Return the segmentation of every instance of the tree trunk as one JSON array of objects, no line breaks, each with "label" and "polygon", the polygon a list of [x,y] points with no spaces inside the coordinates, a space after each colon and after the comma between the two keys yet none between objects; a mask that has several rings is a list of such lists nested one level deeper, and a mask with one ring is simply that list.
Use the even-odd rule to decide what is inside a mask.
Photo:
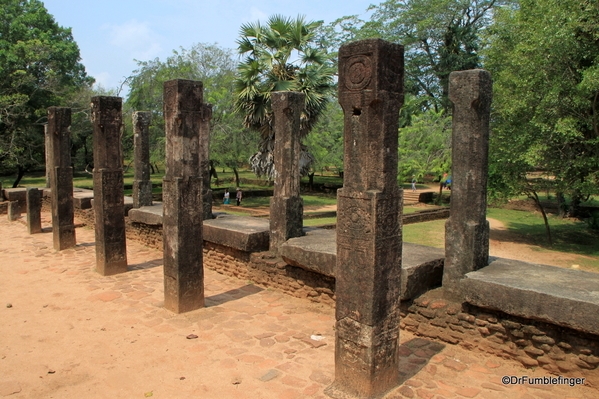
[{"label": "tree trunk", "polygon": [[528,197],[534,200],[543,217],[545,225],[547,238],[549,243],[550,247],[553,247],[553,245],[550,227],[548,220],[547,215],[544,208],[541,203],[537,194],[535,191],[530,191],[532,192],[527,193]]},{"label": "tree trunk", "polygon": [[565,203],[565,198],[562,192],[556,192],[556,198],[558,210],[558,216],[562,218],[566,216],[566,209],[567,207]]},{"label": "tree trunk", "polygon": [[17,188],[19,184],[25,173],[25,169],[23,166],[19,165],[18,166],[18,172],[17,177],[14,183],[13,184],[12,188]]},{"label": "tree trunk", "polygon": [[575,190],[572,196],[571,202],[569,207],[568,216],[571,217],[579,217],[580,213],[580,205],[582,201],[582,197],[579,191]]},{"label": "tree trunk", "polygon": [[235,175],[236,187],[240,187],[240,179],[238,171],[236,167],[235,166],[233,167],[232,168]]},{"label": "tree trunk", "polygon": [[312,191],[313,191],[313,185],[315,172],[313,172],[308,174],[309,180],[309,190]]},{"label": "tree trunk", "polygon": [[437,204],[438,206],[441,205],[442,201],[443,185],[442,181],[441,183],[440,181],[440,186],[438,198],[437,200]]}]

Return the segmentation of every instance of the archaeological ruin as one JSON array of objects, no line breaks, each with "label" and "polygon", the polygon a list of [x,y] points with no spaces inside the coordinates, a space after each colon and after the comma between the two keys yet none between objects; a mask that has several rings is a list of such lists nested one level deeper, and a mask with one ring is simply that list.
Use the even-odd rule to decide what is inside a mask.
[{"label": "archaeological ruin", "polygon": [[163,182],[163,202],[152,202],[147,141],[150,113],[136,112],[133,117],[135,130],[135,175],[133,200],[123,196],[122,119],[120,97],[92,97],[92,119],[94,134],[94,191],[73,189],[69,150],[70,109],[49,108],[47,150],[50,169],[50,190],[3,189],[8,220],[18,220],[21,212],[28,212],[30,233],[38,233],[36,198],[42,198],[42,208],[51,211],[55,251],[75,246],[75,226],[73,218],[96,229],[96,271],[104,276],[127,272],[127,238],[164,251],[164,308],[175,313],[204,311],[204,267],[326,306],[335,306],[335,378],[325,393],[335,398],[377,398],[404,382],[410,374],[399,361],[399,337],[402,330],[439,342],[512,359],[529,368],[538,367],[555,374],[580,375],[599,367],[599,274],[489,256],[489,227],[485,214],[492,79],[485,70],[454,71],[449,78],[449,97],[453,105],[453,182],[450,215],[445,228],[445,250],[408,243],[402,240],[402,192],[397,183],[398,114],[403,103],[403,47],[376,38],[343,45],[339,51],[339,101],[344,111],[344,186],[338,192],[338,219],[336,229],[303,227],[303,204],[299,188],[299,138],[297,134],[304,98],[302,93],[282,92],[273,93],[276,177],[270,220],[213,211],[208,167],[211,105],[204,103],[203,82],[176,79],[164,83],[164,111],[166,130],[166,170]]}]

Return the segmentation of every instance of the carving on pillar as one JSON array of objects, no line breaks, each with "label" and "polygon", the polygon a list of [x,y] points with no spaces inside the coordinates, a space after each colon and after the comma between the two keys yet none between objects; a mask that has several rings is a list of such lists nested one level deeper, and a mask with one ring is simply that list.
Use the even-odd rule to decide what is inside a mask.
[{"label": "carving on pillar", "polygon": [[344,186],[338,193],[336,292],[337,299],[336,312],[335,382],[325,392],[336,398],[354,397],[367,398],[380,396],[397,385],[399,380],[398,360],[401,253],[401,210],[402,190],[397,186],[398,118],[403,99],[403,47],[378,39],[371,39],[343,45],[339,52],[339,101],[344,111],[344,163],[345,167]]}]

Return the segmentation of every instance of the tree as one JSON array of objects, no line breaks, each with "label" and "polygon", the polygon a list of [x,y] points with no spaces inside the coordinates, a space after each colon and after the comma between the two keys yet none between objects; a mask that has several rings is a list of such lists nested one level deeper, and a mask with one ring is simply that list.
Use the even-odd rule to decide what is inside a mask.
[{"label": "tree", "polygon": [[324,29],[324,33],[333,34],[337,39],[323,39],[322,42],[338,46],[345,41],[377,37],[404,45],[405,53],[405,91],[418,97],[425,97],[428,102],[426,106],[438,110],[450,111],[450,105],[447,96],[449,74],[453,71],[472,69],[479,66],[480,33],[491,21],[492,11],[507,1],[499,0],[388,0],[376,5],[372,5],[367,9],[373,12],[369,21],[362,21],[355,16],[343,17]]},{"label": "tree", "polygon": [[[244,116],[244,126],[260,132],[262,139],[259,151],[251,157],[252,170],[259,176],[265,175],[274,178],[274,165],[272,154],[274,146],[273,115],[270,96],[273,91],[296,91],[306,93],[305,108],[300,120],[300,137],[305,137],[311,130],[326,107],[327,97],[333,86],[333,70],[326,52],[315,47],[314,39],[315,31],[319,23],[305,21],[303,17],[292,19],[277,15],[271,16],[264,27],[258,22],[241,25],[241,38],[237,41],[239,53],[247,55],[245,60],[239,64],[236,85],[236,110]],[[303,151],[302,174],[306,174],[312,160],[307,152]]]},{"label": "tree", "polygon": [[44,131],[43,126],[49,106],[58,106],[69,96],[81,88],[88,88],[94,80],[86,75],[84,66],[80,62],[80,55],[78,47],[74,41],[70,29],[60,27],[39,0],[5,0],[0,5],[0,155],[1,167],[4,172],[19,171],[14,186],[18,185],[20,179],[29,168],[44,165]]},{"label": "tree", "polygon": [[327,169],[332,166],[341,172],[343,168],[344,149],[343,147],[344,139],[343,137],[344,123],[343,109],[335,99],[330,101],[318,122],[310,134],[306,137],[305,142],[308,151],[313,155],[314,159],[312,166],[312,172],[309,174],[310,182],[312,186],[314,173],[318,170]]},{"label": "tree", "polygon": [[542,2],[522,0],[519,7],[509,7],[499,10],[495,23],[488,31],[489,46],[485,54],[485,66],[492,72],[494,79],[494,108],[491,141],[490,188],[493,195],[503,197],[524,193],[534,198],[539,188],[527,180],[527,172],[538,170],[547,172],[559,197],[570,197],[570,215],[577,215],[579,203],[597,192],[599,181],[599,30],[599,11],[595,0],[547,0]]},{"label": "tree", "polygon": [[402,181],[406,181],[410,176],[415,175],[420,178],[425,174],[430,174],[437,176],[449,171],[451,166],[451,117],[447,116],[444,111],[435,111],[431,109],[412,116],[410,124],[400,129],[398,140],[398,178]]},{"label": "tree", "polygon": [[[153,121],[150,129],[151,161],[155,163],[164,161],[163,83],[168,80],[177,78],[184,79],[199,80],[203,82],[204,90],[204,102],[213,104],[213,117],[211,123],[212,134],[211,143],[211,156],[214,160],[233,159],[238,159],[236,146],[228,146],[227,143],[233,139],[233,135],[241,134],[242,119],[234,112],[234,104],[232,94],[236,68],[236,63],[232,56],[232,51],[211,44],[195,44],[188,50],[181,48],[163,62],[158,59],[147,61],[138,61],[138,68],[128,80],[130,88],[130,93],[125,106],[126,113],[138,110],[151,111],[153,115]],[[129,123],[131,118],[127,118],[125,122]]]}]

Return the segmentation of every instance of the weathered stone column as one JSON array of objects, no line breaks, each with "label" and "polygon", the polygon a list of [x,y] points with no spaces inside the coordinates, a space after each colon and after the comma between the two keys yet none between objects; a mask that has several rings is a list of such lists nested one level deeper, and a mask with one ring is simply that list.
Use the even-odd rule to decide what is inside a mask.
[{"label": "weathered stone column", "polygon": [[305,94],[297,92],[275,92],[270,95],[274,119],[275,142],[274,147],[275,176],[274,193],[270,203],[270,250],[276,252],[279,246],[289,239],[303,235],[303,200],[300,195],[300,162],[301,144],[299,134],[301,113],[305,106]]},{"label": "weathered stone column", "polygon": [[51,188],[51,172],[53,168],[51,163],[52,159],[49,153],[49,148],[51,148],[51,137],[48,133],[48,124],[44,124],[45,150],[45,160],[46,174],[45,172],[46,180],[46,186],[44,187]]},{"label": "weathered stone column", "polygon": [[149,139],[149,128],[151,121],[152,114],[148,111],[139,111],[133,113],[134,145],[134,164],[135,166],[133,188],[133,207],[138,208],[144,206],[152,206],[152,183],[150,177],[150,162]]},{"label": "weathered stone column", "polygon": [[202,162],[201,156],[200,133],[202,122],[202,110],[203,88],[202,82],[186,80],[172,80],[164,83],[164,107],[166,142],[166,169],[163,181],[163,225],[165,308],[177,313],[181,313],[204,307],[203,232],[202,177],[200,166]]},{"label": "weathered stone column", "polygon": [[50,170],[50,177],[52,216],[53,248],[58,251],[76,246],[76,235],[74,223],[73,188],[73,170],[71,164],[71,135],[70,131],[71,119],[71,109],[64,107],[49,107],[48,112],[48,122],[46,126],[47,142],[46,154],[48,159],[47,166]]},{"label": "weathered stone column", "polygon": [[486,219],[486,194],[488,171],[489,121],[492,94],[492,83],[490,73],[484,70],[471,70],[451,73],[449,79],[449,97],[453,104],[452,147],[452,185],[450,211],[450,217],[446,223],[445,247],[446,251],[443,280],[443,286],[457,294],[459,280],[467,273],[482,268],[488,264],[489,250],[489,225]]},{"label": "weathered stone column", "polygon": [[398,384],[399,374],[398,364],[401,251],[402,247],[401,228],[402,192],[397,183],[398,145],[398,118],[403,99],[403,46],[376,39],[348,43],[339,49],[339,100],[344,112],[344,187],[338,191],[336,290],[336,321],[335,382],[326,391],[330,396],[340,398],[350,397],[369,398],[380,396]]},{"label": "weathered stone column", "polygon": [[97,96],[92,98],[93,147],[94,155],[94,201],[93,206],[95,214],[96,262],[96,270],[104,276],[127,272],[127,262],[124,211],[124,197],[121,136],[122,128],[122,99],[118,97]]},{"label": "weathered stone column", "polygon": [[210,124],[212,117],[212,105],[203,103],[202,106],[202,117],[200,127],[200,167],[202,179],[203,218],[205,220],[213,219],[212,208],[212,191],[210,187],[210,135],[211,131]]},{"label": "weathered stone column", "polygon": [[41,233],[42,229],[41,224],[41,191],[36,188],[27,188],[26,196],[27,216],[27,223],[28,233],[31,234]]},{"label": "weathered stone column", "polygon": [[8,202],[7,211],[7,215],[8,221],[15,221],[19,219],[21,215],[21,211],[19,202],[17,201],[10,201]]}]

